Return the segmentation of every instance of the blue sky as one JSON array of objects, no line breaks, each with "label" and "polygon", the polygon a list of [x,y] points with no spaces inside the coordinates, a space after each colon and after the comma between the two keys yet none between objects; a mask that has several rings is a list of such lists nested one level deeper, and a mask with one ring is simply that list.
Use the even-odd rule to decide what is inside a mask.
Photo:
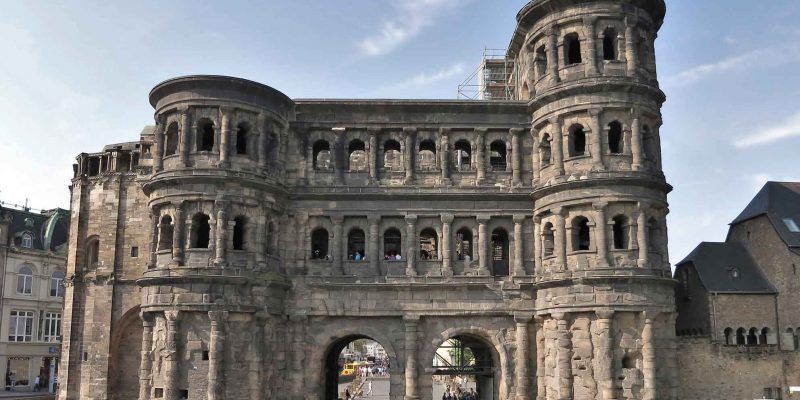
[{"label": "blue sky", "polygon": [[[506,47],[514,28],[516,12],[527,2],[522,0],[377,0],[229,1],[223,2],[157,1],[115,2],[55,1],[3,1],[0,29],[0,200],[19,203],[26,200],[35,208],[68,207],[68,186],[75,154],[99,150],[103,144],[134,140],[143,126],[152,122],[152,111],[146,96],[155,83],[174,76],[203,73],[239,76],[268,84],[293,97],[328,97],[455,98],[458,84],[473,71],[484,48]],[[699,241],[723,241],[729,223],[766,180],[800,180],[799,156],[800,144],[800,27],[800,3],[795,0],[669,0],[667,18],[656,43],[660,82],[667,95],[662,132],[665,174],[675,189],[670,195],[670,248],[673,264],[686,255]]]}]

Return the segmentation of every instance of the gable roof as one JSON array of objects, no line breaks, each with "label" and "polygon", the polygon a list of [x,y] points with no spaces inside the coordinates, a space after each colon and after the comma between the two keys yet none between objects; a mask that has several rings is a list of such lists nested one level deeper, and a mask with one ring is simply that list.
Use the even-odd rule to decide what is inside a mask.
[{"label": "gable roof", "polygon": [[790,232],[783,219],[790,218],[794,220],[796,224],[800,225],[800,182],[775,182],[771,181],[766,183],[740,214],[729,225],[734,225],[762,215],[766,215],[781,238],[793,252],[800,253],[800,232]]},{"label": "gable roof", "polygon": [[[761,293],[768,294],[777,293],[777,289],[769,282],[753,259],[743,246],[737,243],[701,242],[689,255],[677,264],[675,274],[677,279],[679,270],[689,263],[693,265],[701,282],[709,293]],[[737,268],[739,272],[739,278],[733,278],[730,273],[730,268]]]}]

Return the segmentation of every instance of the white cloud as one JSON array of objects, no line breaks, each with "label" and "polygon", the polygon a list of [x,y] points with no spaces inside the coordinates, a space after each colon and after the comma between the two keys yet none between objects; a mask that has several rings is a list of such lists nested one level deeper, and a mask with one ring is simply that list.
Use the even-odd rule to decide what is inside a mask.
[{"label": "white cloud", "polygon": [[387,54],[391,52],[400,45],[416,36],[425,28],[433,24],[438,16],[445,11],[464,4],[466,0],[399,0],[394,3],[395,15],[391,18],[383,22],[380,31],[362,40],[357,44],[362,53],[368,56],[377,56]]},{"label": "white cloud", "polygon": [[773,175],[765,173],[760,173],[756,174],[748,175],[748,179],[752,185],[754,192],[762,188],[768,181],[781,182],[800,182],[800,176],[778,175]]},{"label": "white cloud", "polygon": [[463,63],[458,63],[446,68],[442,69],[433,74],[429,74],[422,72],[399,84],[397,86],[416,85],[425,85],[437,82],[457,76],[461,76],[465,72],[465,67]]},{"label": "white cloud", "polygon": [[796,137],[800,136],[800,110],[798,112],[774,126],[769,126],[755,132],[754,134],[738,138],[732,143],[738,148],[743,148],[757,145],[761,145],[773,142],[792,137]]}]

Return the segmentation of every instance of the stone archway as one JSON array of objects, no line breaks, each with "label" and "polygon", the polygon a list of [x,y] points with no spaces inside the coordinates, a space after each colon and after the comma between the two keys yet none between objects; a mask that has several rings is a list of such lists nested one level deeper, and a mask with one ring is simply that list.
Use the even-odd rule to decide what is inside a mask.
[{"label": "stone archway", "polygon": [[339,399],[339,388],[341,367],[339,357],[343,349],[351,343],[360,339],[367,339],[378,343],[384,350],[388,358],[390,371],[397,371],[397,359],[393,349],[384,345],[385,341],[382,341],[370,335],[358,333],[346,333],[331,341],[326,348],[322,360],[322,379],[324,383],[324,387],[323,400],[335,400]]},{"label": "stone archway", "polygon": [[127,311],[117,322],[110,341],[110,351],[108,388],[109,400],[137,400],[139,396],[139,379],[138,372],[141,359],[141,350],[143,331],[143,326],[139,314],[140,308],[136,306]]}]

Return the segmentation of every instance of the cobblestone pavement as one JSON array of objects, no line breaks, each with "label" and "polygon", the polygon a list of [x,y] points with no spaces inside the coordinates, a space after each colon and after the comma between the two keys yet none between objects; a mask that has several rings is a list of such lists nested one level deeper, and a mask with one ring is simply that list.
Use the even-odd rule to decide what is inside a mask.
[{"label": "cobblestone pavement", "polygon": [[[372,395],[366,395],[361,397],[357,397],[356,399],[363,400],[389,400],[389,390],[390,386],[388,377],[383,379],[373,380],[372,387]],[[339,384],[339,392],[342,393],[348,385],[346,384]],[[363,387],[363,389],[366,393],[367,386],[366,383]]]}]

